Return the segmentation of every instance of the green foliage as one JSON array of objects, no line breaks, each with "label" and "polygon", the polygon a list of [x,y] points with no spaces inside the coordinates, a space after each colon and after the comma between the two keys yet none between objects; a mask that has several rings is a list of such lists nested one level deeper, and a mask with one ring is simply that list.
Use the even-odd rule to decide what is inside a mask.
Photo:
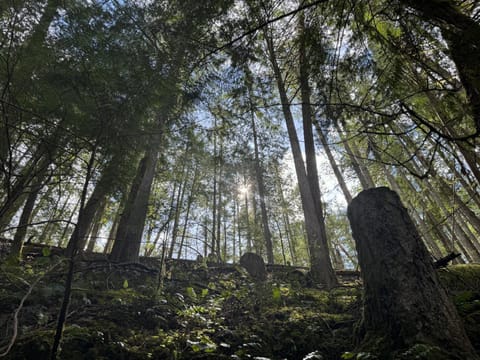
[{"label": "green foliage", "polygon": [[42,254],[45,258],[46,257],[50,256],[51,252],[50,248],[46,247],[45,247],[43,248],[42,249]]},{"label": "green foliage", "polygon": [[374,355],[367,352],[360,352],[356,353],[352,352],[346,352],[342,354],[341,359],[347,360],[376,360],[379,358],[378,357]]},{"label": "green foliage", "polygon": [[[133,359],[157,358],[182,360],[207,358],[226,359],[235,354],[243,360],[254,357],[279,358],[305,358],[310,353],[325,360],[344,359],[375,359],[376,352],[371,349],[346,352],[354,347],[354,326],[362,316],[359,304],[360,290],[354,287],[342,287],[329,292],[313,288],[293,287],[286,282],[266,283],[254,286],[238,272],[218,273],[210,268],[206,286],[191,282],[166,281],[161,297],[152,297],[155,287],[155,276],[125,271],[87,268],[78,275],[70,306],[71,314],[68,320],[62,345],[63,356],[74,359],[85,357],[103,359],[118,357]],[[18,341],[11,355],[11,359],[46,359],[53,334],[54,318],[64,289],[57,273],[52,273],[51,277],[39,283],[33,292],[21,313]],[[29,283],[42,273],[48,278],[46,263],[33,262],[25,266],[8,267],[2,264],[0,280],[0,298],[7,315],[16,307]],[[445,354],[422,343],[395,354],[394,359],[448,359]],[[454,298],[459,308],[475,302],[475,292],[471,290],[460,291],[457,283]],[[469,334],[476,334],[479,307],[463,314]],[[460,266],[467,279],[472,278],[470,272]],[[129,287],[122,287],[126,279]],[[379,344],[376,337],[371,344]]]},{"label": "green foliage", "polygon": [[272,299],[274,303],[276,303],[280,304],[281,302],[282,296],[280,288],[276,287],[275,286],[272,290]]},{"label": "green foliage", "polygon": [[187,295],[191,300],[195,300],[197,299],[197,295],[193,287],[187,287],[185,290]]},{"label": "green foliage", "polygon": [[425,344],[416,344],[409,349],[398,356],[398,359],[423,359],[427,360],[442,359],[447,359],[448,355],[443,352],[438,347]]}]

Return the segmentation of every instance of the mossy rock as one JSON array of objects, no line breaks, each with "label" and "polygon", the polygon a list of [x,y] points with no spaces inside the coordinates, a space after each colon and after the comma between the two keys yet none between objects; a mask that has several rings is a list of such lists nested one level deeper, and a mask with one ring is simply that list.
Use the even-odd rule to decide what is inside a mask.
[{"label": "mossy rock", "polygon": [[480,288],[480,264],[462,264],[460,265],[453,265],[448,267],[444,269],[440,269],[438,272],[441,281],[446,287],[450,291],[464,291],[468,290],[473,291],[478,291]]}]

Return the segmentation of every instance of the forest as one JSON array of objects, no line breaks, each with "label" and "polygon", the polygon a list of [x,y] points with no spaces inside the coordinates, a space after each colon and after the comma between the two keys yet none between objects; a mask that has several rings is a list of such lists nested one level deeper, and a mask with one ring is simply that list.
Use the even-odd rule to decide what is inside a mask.
[{"label": "forest", "polygon": [[5,0],[0,2],[0,321],[0,358],[13,359],[474,359],[480,358],[480,157],[480,1],[474,0],[34,0]]}]

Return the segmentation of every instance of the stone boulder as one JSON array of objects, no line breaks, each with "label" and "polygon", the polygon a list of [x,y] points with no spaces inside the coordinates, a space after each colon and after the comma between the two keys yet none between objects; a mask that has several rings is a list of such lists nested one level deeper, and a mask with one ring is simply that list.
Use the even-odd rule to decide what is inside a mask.
[{"label": "stone boulder", "polygon": [[267,272],[265,264],[263,258],[255,253],[248,252],[243,254],[240,260],[240,265],[246,269],[250,276],[257,280],[265,280],[267,276]]}]

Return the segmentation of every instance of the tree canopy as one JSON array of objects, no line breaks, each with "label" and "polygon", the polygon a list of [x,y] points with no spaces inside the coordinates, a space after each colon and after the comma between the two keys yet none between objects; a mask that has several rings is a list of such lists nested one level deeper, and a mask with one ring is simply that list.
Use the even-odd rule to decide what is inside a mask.
[{"label": "tree canopy", "polygon": [[63,247],[71,256],[79,250],[105,252],[116,262],[138,261],[140,255],[192,259],[198,256],[224,262],[237,262],[244,251],[256,252],[270,263],[309,265],[318,281],[335,285],[334,269],[358,266],[346,216],[346,205],[359,190],[386,185],[398,192],[408,208],[432,256],[439,259],[452,251],[461,252],[460,262],[480,261],[480,142],[479,3],[473,0],[383,1],[195,1],[151,1],[11,0],[0,6],[0,236],[12,240],[11,258],[19,258],[25,241]]}]

